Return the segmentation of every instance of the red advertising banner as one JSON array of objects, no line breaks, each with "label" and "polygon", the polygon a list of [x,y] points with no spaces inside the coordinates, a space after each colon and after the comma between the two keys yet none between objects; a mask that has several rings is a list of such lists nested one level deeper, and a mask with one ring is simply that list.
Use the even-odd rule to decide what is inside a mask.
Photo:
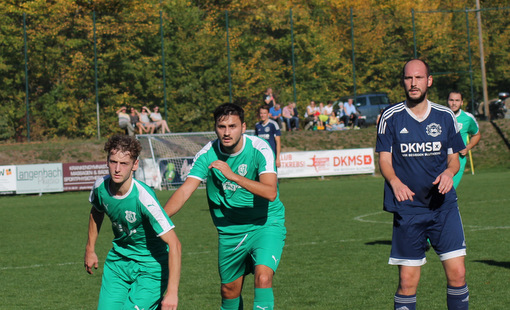
[{"label": "red advertising banner", "polygon": [[281,166],[278,170],[278,178],[285,178],[308,177],[338,175],[361,174],[372,174],[375,172],[374,157],[374,152],[373,148],[362,148],[358,149],[346,149],[338,150],[316,151],[288,152],[284,152],[280,154],[280,158]]},{"label": "red advertising banner", "polygon": [[106,162],[86,162],[84,163],[67,163],[63,164],[63,173],[64,191],[72,191],[91,190],[94,183],[97,179],[103,176],[108,175],[108,170]]}]

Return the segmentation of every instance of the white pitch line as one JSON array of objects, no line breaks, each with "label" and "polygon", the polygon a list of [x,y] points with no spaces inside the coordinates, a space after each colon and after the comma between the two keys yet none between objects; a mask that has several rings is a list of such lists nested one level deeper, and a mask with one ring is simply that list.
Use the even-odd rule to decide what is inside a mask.
[{"label": "white pitch line", "polygon": [[78,264],[82,264],[84,262],[64,262],[66,263],[48,264],[37,264],[26,266],[22,266],[2,267],[1,266],[0,271],[5,270],[14,270],[27,269],[36,268],[47,267],[62,266]]},{"label": "white pitch line", "polygon": [[[368,217],[377,215],[387,212],[385,211],[378,211],[380,212],[371,213],[358,216],[353,218],[355,220],[361,222],[369,223],[386,224],[392,224],[392,222],[379,221],[375,220],[366,219],[366,217]],[[463,225],[465,229],[469,229],[469,231],[476,231],[491,230],[506,229],[510,229],[510,226],[488,226],[468,225]],[[509,199],[504,199],[507,200]]]},{"label": "white pitch line", "polygon": [[368,220],[364,218],[368,217],[385,213],[387,211],[378,211],[380,212],[371,213],[358,216],[353,219],[360,222],[373,223],[388,224],[392,224],[392,222],[380,221],[372,220]]},{"label": "white pitch line", "polygon": [[[0,271],[13,270],[29,269],[36,268],[49,267],[62,266],[79,264],[83,264],[83,262],[63,262],[65,263],[47,264],[37,264],[26,266],[18,266],[4,267],[0,267]],[[290,244],[286,244],[285,247],[294,246],[305,246],[323,244],[329,243],[329,244],[333,243],[356,242],[360,242],[364,240],[360,239],[343,239],[341,240],[336,240],[332,242],[327,240],[315,242],[296,243]],[[182,253],[188,255],[194,255],[209,254],[214,251],[200,251],[198,252],[192,252]],[[99,262],[100,265],[105,262]]]}]

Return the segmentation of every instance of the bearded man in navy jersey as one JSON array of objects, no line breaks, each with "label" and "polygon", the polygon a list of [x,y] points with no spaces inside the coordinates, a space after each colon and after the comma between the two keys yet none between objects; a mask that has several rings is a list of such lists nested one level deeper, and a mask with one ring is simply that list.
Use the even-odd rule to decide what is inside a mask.
[{"label": "bearded man in navy jersey", "polygon": [[378,128],[376,150],[380,155],[380,170],[385,179],[384,194],[384,210],[394,214],[392,246],[389,263],[399,267],[399,284],[394,299],[394,309],[416,309],[416,295],[422,265],[426,263],[425,253],[428,245],[427,238],[438,255],[443,265],[447,281],[447,301],[448,309],[468,309],[469,291],[466,283],[464,259],[466,248],[463,229],[457,203],[457,198],[453,183],[453,177],[459,169],[458,152],[465,148],[457,126],[455,115],[446,107],[430,102],[427,98],[427,92],[433,81],[429,67],[423,60],[413,59],[405,64],[402,74],[402,82],[406,95],[406,101],[390,106],[383,112]]}]

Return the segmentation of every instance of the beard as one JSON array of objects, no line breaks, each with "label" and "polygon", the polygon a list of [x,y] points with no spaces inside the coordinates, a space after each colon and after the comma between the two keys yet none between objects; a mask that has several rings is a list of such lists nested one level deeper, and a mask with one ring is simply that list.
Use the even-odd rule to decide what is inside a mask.
[{"label": "beard", "polygon": [[417,98],[411,98],[407,89],[406,91],[406,98],[408,103],[414,106],[422,102],[426,99],[428,90],[427,89],[424,91],[422,91],[421,95]]}]

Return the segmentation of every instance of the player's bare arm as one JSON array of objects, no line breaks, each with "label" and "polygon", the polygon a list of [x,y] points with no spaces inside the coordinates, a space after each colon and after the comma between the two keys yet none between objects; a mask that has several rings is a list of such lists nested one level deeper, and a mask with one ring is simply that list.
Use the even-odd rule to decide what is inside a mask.
[{"label": "player's bare arm", "polygon": [[84,258],[84,265],[86,270],[89,274],[93,274],[92,268],[97,269],[98,267],[98,258],[95,252],[95,246],[98,235],[104,218],[104,213],[98,211],[92,206],[89,218],[88,238]]},{"label": "player's bare arm", "polygon": [[471,137],[470,141],[466,147],[466,148],[460,151],[459,154],[463,156],[466,156],[471,149],[478,144],[481,138],[481,135],[479,131],[478,133],[472,136]]},{"label": "player's bare arm", "polygon": [[400,202],[407,200],[413,201],[413,196],[416,194],[410,190],[396,175],[392,163],[392,154],[389,152],[379,152],[380,156],[379,161],[380,169],[383,176],[388,182],[392,188],[396,198]]},{"label": "player's bare arm", "polygon": [[165,204],[164,209],[169,216],[170,217],[177,213],[180,210],[191,195],[199,186],[201,181],[195,178],[188,177],[185,181],[174,193]]},{"label": "player's bare arm", "polygon": [[178,289],[180,280],[181,266],[181,244],[174,230],[171,230],[159,237],[168,244],[169,250],[169,260],[168,264],[169,268],[169,278],[168,282],[167,291],[161,303],[162,310],[173,310],[177,309],[178,303]]},{"label": "player's bare arm", "polygon": [[275,163],[278,168],[281,166],[280,158],[281,146],[281,138],[280,136],[276,136],[275,138],[276,146],[276,156]]},{"label": "player's bare arm", "polygon": [[448,193],[451,189],[453,185],[453,177],[458,171],[460,167],[459,156],[457,152],[453,154],[449,154],[447,160],[447,169],[437,177],[433,183],[434,185],[439,184],[438,189],[439,193],[444,194]]},{"label": "player's bare arm", "polygon": [[231,169],[225,161],[215,160],[209,167],[210,169],[214,168],[220,170],[227,179],[236,183],[253,194],[269,200],[270,201],[274,201],[277,196],[277,177],[276,173],[264,173],[259,176],[259,181],[251,180],[235,173]]}]

